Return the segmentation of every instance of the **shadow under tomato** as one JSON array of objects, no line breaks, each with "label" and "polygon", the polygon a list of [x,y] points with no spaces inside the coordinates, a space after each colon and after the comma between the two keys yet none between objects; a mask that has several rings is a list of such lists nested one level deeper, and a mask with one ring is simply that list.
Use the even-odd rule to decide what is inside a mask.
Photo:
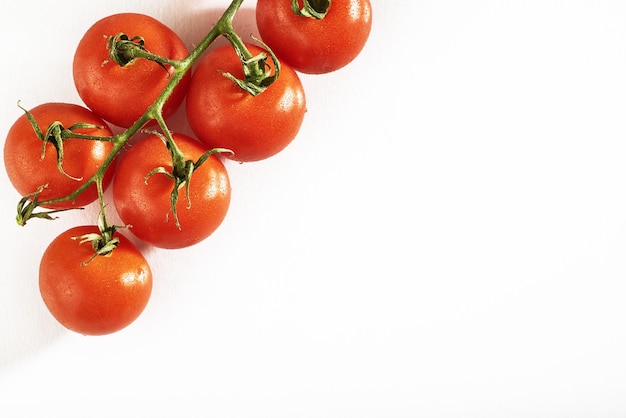
[{"label": "shadow under tomato", "polygon": [[[64,212],[56,221],[43,221],[31,220],[32,224],[21,230],[22,239],[14,245],[3,248],[1,254],[2,260],[19,260],[30,259],[31,263],[4,262],[0,282],[0,372],[27,360],[72,332],[63,327],[50,313],[44,303],[39,290],[39,261],[50,242],[58,235],[73,226],[95,224],[100,210],[98,203],[93,202],[83,210]],[[153,250],[151,246],[139,240],[128,231],[121,229],[122,233],[146,256]],[[121,225],[119,218],[112,205],[106,207],[109,220],[112,224]],[[110,187],[105,193],[105,202],[112,202]],[[5,219],[10,217],[5,215]]]},{"label": "shadow under tomato", "polygon": [[39,259],[49,241],[56,234],[56,229],[51,225],[43,231],[36,228],[20,231],[23,235],[24,239],[14,245],[6,246],[2,249],[2,258],[8,260],[18,260],[31,259],[31,263],[23,263],[9,262],[3,263],[2,281],[0,279],[0,372],[10,366],[14,365],[38,352],[56,340],[64,333],[64,329],[57,323],[47,310],[39,293],[38,281]]}]

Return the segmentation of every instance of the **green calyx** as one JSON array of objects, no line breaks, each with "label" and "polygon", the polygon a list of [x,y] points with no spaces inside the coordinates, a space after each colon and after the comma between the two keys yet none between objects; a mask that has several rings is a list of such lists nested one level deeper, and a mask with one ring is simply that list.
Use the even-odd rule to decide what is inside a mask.
[{"label": "green calyx", "polygon": [[178,216],[177,205],[179,198],[179,192],[183,187],[185,190],[185,196],[187,203],[187,208],[191,208],[191,201],[189,189],[192,176],[196,169],[200,167],[211,155],[219,153],[232,153],[232,151],[224,148],[214,148],[209,150],[200,156],[197,161],[186,159],[176,144],[171,134],[164,135],[156,130],[152,132],[163,141],[170,153],[172,160],[172,168],[171,172],[163,166],[157,167],[150,171],[144,178],[144,183],[147,184],[149,179],[156,174],[161,174],[172,180],[173,184],[172,190],[170,194],[170,211],[173,215],[176,226],[180,231],[181,227]]},{"label": "green calyx", "polygon": [[[18,202],[16,220],[17,224],[21,226],[26,225],[27,221],[34,218],[53,220],[57,218],[50,215],[65,211],[70,209],[47,210],[35,212],[35,209],[39,207],[39,196],[48,185],[47,184],[41,186],[34,192],[25,196]],[[81,206],[74,209],[83,209]]]},{"label": "green calyx", "polygon": [[99,256],[109,257],[120,243],[119,238],[114,236],[117,230],[126,226],[109,225],[106,216],[103,205],[98,220],[98,225],[99,233],[94,233],[86,234],[81,236],[73,237],[74,240],[80,240],[79,244],[90,243],[93,249],[93,253],[89,259],[81,263],[83,267],[90,263],[94,259]]},{"label": "green calyx", "polygon": [[145,40],[140,36],[130,37],[122,32],[114,36],[110,36],[107,41],[107,48],[109,51],[109,58],[102,63],[104,67],[109,61],[113,61],[122,68],[130,64],[138,58],[146,59],[155,62],[165,70],[169,74],[166,64],[172,65],[174,62],[168,59],[150,53],[145,47]]},{"label": "green calyx", "polygon": [[31,113],[25,109],[18,103],[18,105],[24,112],[34,131],[37,136],[43,143],[42,148],[41,159],[45,159],[47,144],[52,144],[56,151],[57,166],[60,173],[65,176],[73,180],[81,181],[82,178],[72,176],[65,172],[63,167],[64,153],[64,149],[63,142],[67,139],[71,138],[94,139],[104,139],[101,137],[91,137],[86,135],[74,134],[73,130],[82,129],[102,129],[101,126],[85,123],[77,123],[66,129],[60,121],[55,121],[49,125],[45,133],[43,132]]},{"label": "green calyx", "polygon": [[262,45],[269,55],[274,65],[274,75],[270,66],[267,62],[268,57],[266,53],[262,52],[255,56],[252,56],[241,39],[235,36],[227,37],[241,61],[244,75],[244,79],[239,79],[227,72],[222,72],[223,75],[235,83],[243,90],[254,96],[258,95],[267,89],[280,76],[280,62],[268,45],[253,37],[255,41]]},{"label": "green calyx", "polygon": [[323,19],[326,15],[328,11],[330,6],[331,0],[303,0],[303,7],[300,7],[300,2],[297,0],[292,0],[292,9],[297,15],[309,18],[318,19]]}]

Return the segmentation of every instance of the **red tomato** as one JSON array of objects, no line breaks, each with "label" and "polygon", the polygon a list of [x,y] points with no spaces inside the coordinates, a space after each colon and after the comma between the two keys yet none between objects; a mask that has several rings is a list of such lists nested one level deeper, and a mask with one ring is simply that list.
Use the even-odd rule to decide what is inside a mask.
[{"label": "red tomato", "polygon": [[[122,67],[109,58],[108,37],[124,33],[130,38],[141,36],[145,42],[144,47],[150,53],[174,60],[180,60],[188,56],[188,51],[182,40],[168,27],[154,18],[145,15],[132,13],[120,13],[101,19],[88,29],[76,48],[73,64],[73,73],[75,85],[80,96],[85,104],[104,119],[118,126],[128,127],[141,117],[147,109],[160,95],[174,71],[173,67],[166,65],[167,71],[157,63],[146,59],[135,59],[129,64]],[[165,104],[163,110],[163,116],[167,118],[178,108],[184,99],[190,78],[187,73]]]},{"label": "red tomato", "polygon": [[[63,197],[73,192],[94,174],[103,163],[113,148],[112,142],[107,141],[73,139],[63,140],[64,157],[62,166],[65,173],[77,179],[72,179],[60,172],[57,166],[57,151],[51,142],[46,143],[44,158],[42,159],[43,142],[36,134],[25,113],[10,128],[4,146],[4,162],[9,179],[17,191],[23,196],[33,193],[41,186],[48,185],[39,195],[39,200],[44,200]],[[51,123],[58,121],[66,128],[82,122],[102,127],[74,129],[73,133],[97,136],[113,136],[112,132],[103,120],[87,109],[78,105],[62,103],[45,103],[29,111],[33,116],[44,134]],[[44,206],[55,209],[63,209],[83,206],[97,199],[97,190],[95,184],[79,195],[75,202],[66,201]],[[109,169],[103,180],[103,186],[107,187],[113,177]]]},{"label": "red tomato", "polygon": [[107,256],[97,256],[85,264],[93,255],[94,251],[90,242],[81,243],[76,237],[98,232],[97,226],[78,226],[65,231],[52,241],[44,253],[40,264],[39,277],[40,292],[45,304],[53,316],[65,327],[75,332],[87,335],[102,335],[115,332],[131,324],[144,310],[150,297],[152,288],[152,272],[146,260],[132,242],[118,232],[115,236],[120,240],[118,246]]},{"label": "red tomato", "polygon": [[[343,67],[355,59],[363,48],[370,34],[372,19],[371,5],[369,0],[331,0],[327,14],[320,20],[297,15],[292,9],[291,0],[258,0],[256,8],[256,20],[260,36],[280,59],[293,67],[297,71],[313,74],[329,73]],[[303,2],[299,0],[301,9]]]},{"label": "red tomato", "polygon": [[[274,155],[285,148],[295,137],[299,130],[306,112],[305,93],[297,73],[287,65],[281,65],[279,78],[263,92],[254,96],[243,90],[231,80],[222,75],[221,71],[231,74],[240,79],[244,77],[241,61],[231,46],[227,45],[210,51],[201,61],[193,74],[186,103],[186,111],[190,126],[198,138],[210,148],[221,147],[231,149],[235,154],[228,157],[238,161],[245,162],[262,160]],[[248,45],[249,51],[255,56],[263,51],[256,46]],[[268,57],[267,64],[274,70],[273,62]]]},{"label": "red tomato", "polygon": [[[214,153],[204,163],[194,170],[189,183],[189,194],[191,205],[188,206],[185,187],[180,188],[176,209],[180,227],[177,227],[171,208],[170,196],[174,186],[174,180],[161,173],[153,174],[145,181],[146,176],[156,168],[163,167],[167,172],[172,173],[172,158],[164,143],[155,135],[150,135],[130,148],[118,164],[113,185],[114,204],[121,219],[124,223],[131,226],[130,231],[139,238],[157,247],[166,248],[178,248],[187,247],[202,241],[214,232],[225,218],[230,202],[231,189],[228,174],[221,160]],[[187,160],[195,161],[207,151],[206,147],[191,137],[181,134],[173,134],[176,144]]]}]

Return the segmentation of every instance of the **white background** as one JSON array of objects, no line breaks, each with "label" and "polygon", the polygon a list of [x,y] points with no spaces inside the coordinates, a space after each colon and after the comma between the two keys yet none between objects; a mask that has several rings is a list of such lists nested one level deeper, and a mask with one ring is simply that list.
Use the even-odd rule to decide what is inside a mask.
[{"label": "white background", "polygon": [[[155,275],[153,296],[143,315],[127,329],[106,337],[84,337],[65,330],[54,321],[41,302],[37,286],[38,262],[50,239],[71,226],[95,221],[96,209],[65,214],[55,222],[33,221],[22,229],[13,222],[18,198],[5,176],[0,176],[2,249],[0,256],[0,411],[2,417],[174,417],[292,418],[517,417],[625,417],[626,409],[626,3],[622,0],[373,0],[374,22],[370,40],[360,57],[345,69],[323,76],[302,76],[309,107],[300,135],[284,152],[265,162],[227,165],[234,190],[228,219],[212,237],[195,247],[175,252],[143,248]],[[73,49],[86,29],[99,18],[122,10],[151,14],[174,28],[192,48],[229,3],[223,0],[131,1],[81,2],[24,0],[4,3],[0,19],[3,82],[0,93],[0,138],[20,114],[17,99],[29,108],[47,101],[79,102],[70,77]],[[236,24],[243,36],[255,31],[253,1],[245,1]],[[180,112],[173,123],[184,131]]]}]

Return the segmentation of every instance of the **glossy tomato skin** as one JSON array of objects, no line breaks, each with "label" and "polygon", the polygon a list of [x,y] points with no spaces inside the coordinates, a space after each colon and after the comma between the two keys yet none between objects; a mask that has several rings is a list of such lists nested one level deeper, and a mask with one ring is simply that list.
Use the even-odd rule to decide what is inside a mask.
[{"label": "glossy tomato skin", "polygon": [[292,9],[290,0],[257,0],[256,19],[260,36],[279,58],[286,62],[299,72],[313,74],[329,73],[345,66],[354,60],[362,50],[370,34],[372,22],[371,4],[369,0],[332,0],[326,16],[320,20],[296,15]]},{"label": "glossy tomato skin", "polygon": [[[4,163],[9,178],[15,189],[23,196],[33,193],[41,186],[48,185],[39,195],[39,200],[44,200],[63,197],[73,192],[99,169],[113,148],[112,142],[107,141],[68,139],[63,142],[64,157],[63,168],[67,174],[80,180],[75,180],[64,175],[57,169],[57,151],[52,143],[47,143],[43,160],[42,157],[43,142],[37,136],[25,114],[18,118],[9,130],[4,146]],[[58,121],[66,128],[81,122],[98,126],[98,128],[84,128],[72,130],[76,133],[97,136],[113,136],[112,132],[104,121],[88,109],[74,104],[49,102],[29,110],[44,134],[51,123]],[[65,209],[87,205],[97,199],[97,190],[95,184],[79,195],[75,202],[67,201],[44,206],[55,209]],[[108,170],[102,182],[105,188],[111,183],[112,171]]]},{"label": "glossy tomato skin", "polygon": [[[119,162],[112,188],[115,207],[122,221],[131,226],[130,231],[141,240],[157,247],[170,249],[188,247],[205,239],[217,229],[226,216],[230,202],[231,188],[228,174],[222,161],[213,153],[201,166],[195,169],[191,177],[189,193],[191,204],[188,208],[185,187],[180,189],[176,208],[180,226],[179,230],[171,210],[170,195],[174,184],[172,179],[161,173],[154,174],[144,182],[146,175],[159,166],[172,173],[171,157],[164,144],[157,136],[151,135],[132,146]],[[187,160],[195,161],[208,150],[197,140],[176,132],[173,136],[177,145]]]},{"label": "glossy tomato skin", "polygon": [[[242,65],[233,48],[228,45],[211,51],[200,61],[193,75],[186,103],[186,111],[189,124],[198,139],[210,148],[221,147],[232,150],[234,154],[227,157],[242,162],[259,161],[270,157],[281,151],[295,138],[303,121],[306,110],[306,103],[304,90],[298,75],[290,66],[282,64],[279,78],[263,92],[255,97],[244,91],[233,82],[222,75],[221,71],[229,73],[238,78],[243,79]],[[256,46],[247,45],[253,56],[263,51]],[[267,63],[274,69],[273,62],[268,58]]]},{"label": "glossy tomato skin", "polygon": [[[174,69],[166,65],[167,71],[155,62],[144,59],[137,59],[123,67],[111,60],[102,65],[109,58],[109,50],[107,46],[107,37],[124,33],[130,37],[141,36],[145,42],[145,49],[151,53],[174,60],[184,59],[189,54],[186,46],[174,31],[156,19],[142,14],[132,13],[120,13],[103,18],[91,26],[80,41],[76,49],[73,64],[73,75],[76,88],[84,103],[98,115],[115,125],[126,128],[139,119],[160,94],[169,81]],[[163,107],[163,115],[166,119],[181,105],[188,87],[190,75],[186,74]]]},{"label": "glossy tomato skin", "polygon": [[144,310],[149,300],[152,289],[152,274],[149,264],[132,242],[119,232],[115,235],[121,241],[109,256],[98,256],[85,265],[93,254],[93,249],[90,242],[81,243],[76,237],[99,232],[96,226],[76,226],[62,233],[51,242],[41,258],[39,274],[39,286],[42,299],[51,313],[62,325],[71,330],[84,335],[101,335],[108,334],[121,330],[133,322]]}]

